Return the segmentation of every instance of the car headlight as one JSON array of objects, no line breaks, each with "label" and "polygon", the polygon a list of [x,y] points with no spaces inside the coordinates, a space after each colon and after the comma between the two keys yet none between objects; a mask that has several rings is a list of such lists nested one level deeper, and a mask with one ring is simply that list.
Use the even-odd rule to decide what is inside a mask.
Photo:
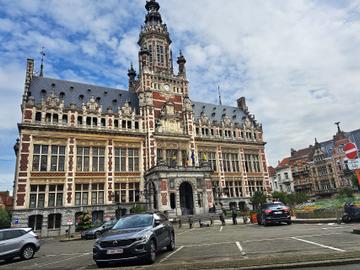
[{"label": "car headlight", "polygon": [[136,238],[136,242],[145,243],[148,241],[151,235],[152,234],[147,234],[145,235],[144,235],[140,237]]}]

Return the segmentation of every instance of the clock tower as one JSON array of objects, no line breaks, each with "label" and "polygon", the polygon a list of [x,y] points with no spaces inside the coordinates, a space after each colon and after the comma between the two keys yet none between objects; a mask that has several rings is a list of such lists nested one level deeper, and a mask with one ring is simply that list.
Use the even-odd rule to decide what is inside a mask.
[{"label": "clock tower", "polygon": [[[139,75],[134,82],[134,72],[131,67],[129,71],[129,90],[138,93],[140,109],[144,120],[144,125],[147,135],[147,141],[144,146],[145,151],[144,155],[146,160],[146,169],[156,165],[159,158],[166,159],[167,144],[163,144],[161,136],[168,135],[185,136],[183,145],[181,150],[184,154],[190,152],[195,143],[190,143],[192,135],[193,128],[188,126],[192,121],[191,102],[188,96],[188,82],[186,76],[186,59],[180,50],[177,58],[178,70],[177,74],[174,73],[172,52],[171,47],[172,42],[168,30],[167,25],[163,22],[160,12],[160,4],[154,0],[150,0],[146,2],[145,7],[147,11],[144,24],[141,28],[138,42],[139,48],[138,60],[139,62]],[[180,149],[173,151],[177,153]],[[160,152],[159,148],[163,148]]]}]

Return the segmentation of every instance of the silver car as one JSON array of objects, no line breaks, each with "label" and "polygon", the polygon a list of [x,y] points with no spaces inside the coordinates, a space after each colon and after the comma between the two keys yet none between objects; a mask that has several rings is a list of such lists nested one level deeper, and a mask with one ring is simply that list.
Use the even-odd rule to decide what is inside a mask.
[{"label": "silver car", "polygon": [[40,243],[37,235],[33,232],[31,228],[12,228],[8,229],[4,229],[0,230],[0,260],[11,261],[15,257],[19,257],[24,260],[28,260],[32,258],[36,252],[40,249]]}]

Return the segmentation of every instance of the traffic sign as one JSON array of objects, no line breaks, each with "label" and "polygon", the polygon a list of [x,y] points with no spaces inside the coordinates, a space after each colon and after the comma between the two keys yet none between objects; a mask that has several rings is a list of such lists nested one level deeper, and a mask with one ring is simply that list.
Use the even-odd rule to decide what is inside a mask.
[{"label": "traffic sign", "polygon": [[358,155],[358,150],[355,144],[351,143],[349,143],[345,145],[343,149],[347,158],[350,159],[356,159]]},{"label": "traffic sign", "polygon": [[73,220],[71,216],[68,216],[67,219],[67,225],[72,225],[73,224]]}]

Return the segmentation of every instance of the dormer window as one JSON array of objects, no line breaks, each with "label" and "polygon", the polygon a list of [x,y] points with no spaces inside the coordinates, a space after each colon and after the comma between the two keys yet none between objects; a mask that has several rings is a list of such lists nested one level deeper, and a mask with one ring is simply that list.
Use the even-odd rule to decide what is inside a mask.
[{"label": "dormer window", "polygon": [[79,95],[79,100],[82,101],[84,100],[84,95]]},{"label": "dormer window", "polygon": [[63,99],[64,99],[65,95],[64,91],[63,93],[62,91],[59,95],[60,98]]},{"label": "dormer window", "polygon": [[45,89],[42,89],[41,92],[40,92],[42,97],[45,97],[47,93]]}]

